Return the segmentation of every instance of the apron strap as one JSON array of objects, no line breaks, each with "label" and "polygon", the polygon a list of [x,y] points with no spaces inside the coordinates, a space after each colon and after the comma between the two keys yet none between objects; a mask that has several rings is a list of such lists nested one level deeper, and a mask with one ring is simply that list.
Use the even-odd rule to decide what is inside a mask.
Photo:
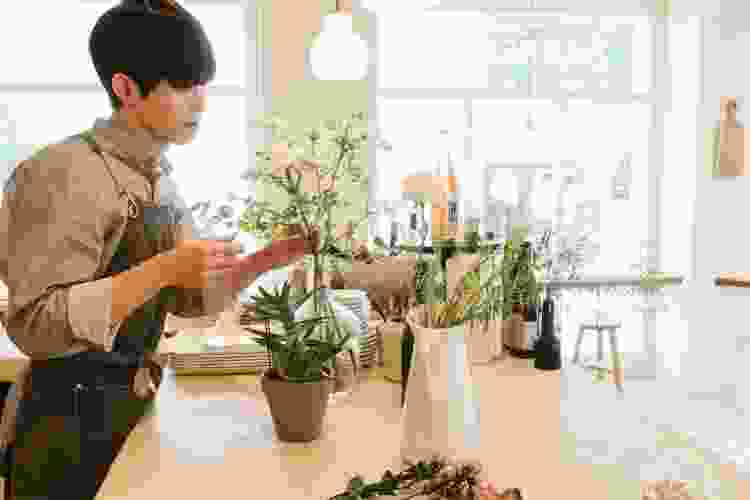
[{"label": "apron strap", "polygon": [[131,220],[137,218],[139,214],[138,205],[133,198],[133,196],[130,192],[123,188],[112,171],[110,166],[103,153],[103,152],[95,140],[92,130],[88,130],[80,134],[80,136],[91,148],[93,152],[101,158],[116,187],[119,198],[126,197],[128,205],[128,216]]}]

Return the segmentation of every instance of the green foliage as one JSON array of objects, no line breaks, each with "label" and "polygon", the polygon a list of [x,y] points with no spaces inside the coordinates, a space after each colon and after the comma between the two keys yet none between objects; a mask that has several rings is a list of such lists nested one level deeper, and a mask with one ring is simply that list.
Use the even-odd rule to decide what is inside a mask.
[{"label": "green foliage", "polygon": [[[353,262],[352,249],[347,237],[342,243],[337,236],[335,220],[337,211],[352,207],[353,203],[343,197],[342,190],[343,185],[358,186],[363,193],[367,185],[367,176],[363,166],[362,157],[368,143],[367,122],[363,113],[355,113],[347,120],[330,120],[315,129],[296,130],[277,115],[260,120],[259,126],[272,130],[272,144],[286,144],[290,154],[290,164],[278,172],[271,149],[256,152],[257,176],[256,189],[280,190],[287,196],[288,202],[284,208],[268,202],[249,202],[239,220],[239,230],[254,233],[261,241],[272,242],[274,228],[285,225],[300,225],[305,236],[309,236],[316,230],[320,232],[319,245],[305,261],[306,267],[312,267],[315,276],[313,295],[315,316],[327,312],[331,321],[311,323],[301,339],[297,330],[282,313],[289,297],[260,296],[261,302],[276,308],[277,319],[285,326],[286,340],[269,337],[266,342],[268,348],[275,351],[279,365],[291,376],[314,376],[324,364],[333,365],[332,357],[349,341],[348,337],[342,339],[341,331],[330,304],[322,304],[319,297],[323,272],[338,269],[343,262]],[[352,224],[355,235],[359,226],[367,220],[366,198],[360,196],[361,214]],[[303,189],[303,175],[314,175],[316,188],[311,192]],[[391,146],[379,140],[376,145],[387,148]],[[319,339],[310,338],[314,331]]]},{"label": "green foliage", "polygon": [[[333,178],[333,184],[313,192],[306,192],[301,189],[302,176],[289,169],[280,175],[274,169],[272,150],[263,150],[256,153],[258,187],[275,188],[286,194],[289,202],[287,207],[280,209],[267,202],[257,202],[248,207],[242,215],[240,223],[241,230],[251,232],[262,240],[271,241],[273,227],[278,224],[301,224],[304,228],[321,227],[321,253],[336,243],[334,211],[351,208],[354,204],[342,196],[342,183],[359,187],[363,193],[368,184],[366,172],[363,167],[362,157],[368,143],[367,123],[363,113],[355,113],[350,119],[326,121],[321,127],[300,131],[293,130],[285,120],[274,116],[260,121],[260,125],[272,131],[274,144],[281,143],[288,145],[291,163],[313,161],[320,167],[312,172],[318,179]],[[366,203],[361,203],[361,216],[354,222],[355,230],[367,220]],[[382,141],[377,141],[378,146],[390,147]]]},{"label": "green foliage", "polygon": [[502,264],[502,279],[504,288],[510,292],[505,295],[503,301],[503,319],[510,319],[513,304],[538,304],[543,288],[543,284],[540,279],[544,268],[543,260],[538,253],[534,253],[530,262],[525,259],[522,245],[521,232],[519,231],[515,237],[505,242]]},{"label": "green foliage", "polygon": [[480,252],[480,246],[481,238],[478,230],[474,230],[469,232],[466,238],[466,249],[467,253],[475,254]]},{"label": "green foliage", "polygon": [[295,320],[294,313],[315,291],[294,296],[287,281],[280,290],[277,286],[272,292],[260,287],[259,293],[254,299],[257,319],[282,326],[283,333],[257,334],[253,340],[273,353],[273,368],[277,369],[291,381],[298,382],[316,381],[322,378],[323,368],[339,353],[344,351],[352,335],[341,336],[337,339],[319,339],[314,337],[320,325],[333,318],[333,315],[317,317],[299,321]]}]

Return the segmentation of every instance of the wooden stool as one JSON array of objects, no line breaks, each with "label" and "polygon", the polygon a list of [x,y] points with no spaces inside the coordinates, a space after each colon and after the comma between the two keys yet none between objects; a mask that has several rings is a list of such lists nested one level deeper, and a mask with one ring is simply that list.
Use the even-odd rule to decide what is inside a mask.
[{"label": "wooden stool", "polygon": [[578,362],[580,355],[580,350],[584,334],[591,330],[597,333],[597,360],[600,364],[603,360],[603,335],[605,331],[609,334],[611,355],[616,386],[619,392],[623,392],[623,375],[617,342],[617,329],[621,327],[620,322],[593,321],[581,324],[577,338],[574,356],[572,361],[574,364]]}]

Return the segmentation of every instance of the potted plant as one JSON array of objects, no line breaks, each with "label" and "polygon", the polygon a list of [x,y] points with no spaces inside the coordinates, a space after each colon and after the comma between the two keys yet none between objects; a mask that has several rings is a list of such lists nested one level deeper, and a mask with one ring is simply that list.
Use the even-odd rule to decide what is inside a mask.
[{"label": "potted plant", "polygon": [[[319,127],[300,132],[292,130],[285,121],[275,116],[261,120],[260,125],[273,131],[273,146],[257,153],[257,168],[244,173],[243,178],[255,177],[257,184],[270,191],[279,190],[287,200],[285,209],[273,203],[253,201],[247,205],[240,219],[240,230],[251,232],[261,239],[268,240],[284,236],[284,227],[291,228],[307,237],[318,228],[320,232],[320,244],[304,262],[306,268],[312,272],[312,289],[307,301],[297,312],[297,320],[318,317],[326,310],[332,320],[316,324],[315,331],[319,339],[335,344],[341,341],[342,331],[349,328],[348,322],[342,321],[336,307],[330,300],[329,285],[323,277],[333,269],[352,263],[356,244],[354,235],[359,225],[367,219],[366,196],[360,196],[360,219],[346,223],[345,231],[339,231],[343,216],[342,211],[353,206],[352,202],[344,198],[345,187],[354,187],[363,193],[367,182],[361,156],[368,142],[367,125],[364,114],[357,113],[345,120],[332,120]],[[356,367],[359,345],[356,338],[351,338],[346,349],[352,362]],[[336,358],[326,360],[326,366],[335,373]],[[379,147],[390,147],[383,141],[376,141]]]},{"label": "potted plant", "polygon": [[526,307],[538,307],[543,287],[540,277],[543,273],[544,263],[541,256],[538,252],[534,252],[530,243],[526,241],[526,232],[524,227],[514,230],[512,237],[504,243],[502,266],[502,279],[504,291],[502,311],[504,346],[512,355],[527,357],[528,353],[523,347],[526,343],[522,338]]},{"label": "potted plant", "polygon": [[258,295],[254,296],[255,317],[266,324],[266,332],[250,331],[256,333],[254,341],[268,350],[272,368],[265,371],[261,380],[262,389],[268,402],[277,436],[280,440],[290,442],[311,442],[320,436],[330,394],[334,385],[332,370],[327,366],[337,354],[343,351],[350,339],[350,334],[334,341],[314,338],[317,326],[333,318],[324,316],[299,320],[295,317],[296,310],[312,295],[313,291],[295,299],[287,281],[282,287],[269,291],[260,286]]},{"label": "potted plant", "polygon": [[401,383],[403,379],[403,347],[402,339],[407,330],[406,317],[409,308],[413,303],[415,298],[412,290],[404,287],[391,294],[376,294],[371,299],[372,306],[382,319],[382,323],[378,326],[382,344],[381,350],[383,374],[386,379],[392,382]]}]

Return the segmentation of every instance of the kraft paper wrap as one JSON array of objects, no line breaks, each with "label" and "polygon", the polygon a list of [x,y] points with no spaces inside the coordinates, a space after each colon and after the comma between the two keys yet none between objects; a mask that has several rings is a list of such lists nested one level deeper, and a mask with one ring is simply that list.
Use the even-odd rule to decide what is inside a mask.
[{"label": "kraft paper wrap", "polygon": [[379,304],[390,304],[392,298],[398,297],[405,301],[416,300],[416,270],[417,260],[416,256],[382,257],[369,264],[364,262],[354,262],[336,274],[333,285],[338,289],[357,289],[366,291],[370,300]]},{"label": "kraft paper wrap", "polygon": [[407,321],[415,336],[415,343],[401,424],[400,456],[402,460],[422,460],[436,453],[449,459],[460,461],[471,461],[476,459],[480,442],[480,411],[478,388],[473,381],[471,365],[468,358],[463,325],[447,329],[432,329],[423,327],[424,306],[418,306],[410,311]]}]

